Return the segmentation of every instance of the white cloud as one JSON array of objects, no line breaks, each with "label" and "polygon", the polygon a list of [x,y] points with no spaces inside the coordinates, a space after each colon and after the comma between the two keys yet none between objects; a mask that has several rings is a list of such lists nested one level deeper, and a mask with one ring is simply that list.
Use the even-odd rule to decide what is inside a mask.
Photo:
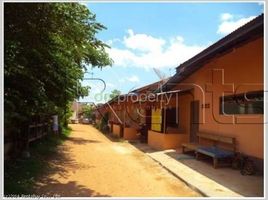
[{"label": "white cloud", "polygon": [[234,16],[229,13],[224,13],[222,14],[221,15],[221,20],[224,21],[229,20],[233,18],[233,17]]},{"label": "white cloud", "polygon": [[221,15],[221,21],[222,21],[218,28],[217,32],[218,34],[222,34],[224,35],[228,34],[232,32],[238,28],[242,26],[255,18],[257,16],[253,16],[242,18],[235,20],[233,15],[229,14],[230,13],[225,13]]},{"label": "white cloud", "polygon": [[106,83],[106,86],[112,88],[114,88],[116,86],[112,83]]},{"label": "white cloud", "polygon": [[139,67],[147,69],[150,68],[172,68],[177,66],[181,63],[189,59],[207,47],[207,45],[186,45],[182,36],[171,38],[165,40],[161,38],[157,38],[150,35],[144,34],[135,34],[133,30],[130,29],[126,32],[128,33],[123,39],[123,47],[120,48],[111,46],[111,48],[106,50],[114,61],[114,65],[118,66],[127,67]]},{"label": "white cloud", "polygon": [[119,79],[118,81],[121,83],[123,83],[127,82],[127,81],[135,83],[133,82],[140,82],[140,80],[138,76],[134,75],[132,75],[132,76]]},{"label": "white cloud", "polygon": [[155,38],[149,35],[143,34],[134,34],[134,31],[130,29],[127,32],[128,34],[129,35],[124,37],[124,43],[126,47],[134,50],[147,51],[149,52],[156,51],[156,52],[161,51],[162,47],[165,43],[165,40],[159,38]]},{"label": "white cloud", "polygon": [[120,39],[116,38],[114,39],[113,39],[106,41],[107,46],[108,45],[112,45],[117,42],[120,42]]},{"label": "white cloud", "polygon": [[133,82],[139,82],[140,80],[138,76],[134,75],[132,75],[132,76],[127,78],[128,81]]}]

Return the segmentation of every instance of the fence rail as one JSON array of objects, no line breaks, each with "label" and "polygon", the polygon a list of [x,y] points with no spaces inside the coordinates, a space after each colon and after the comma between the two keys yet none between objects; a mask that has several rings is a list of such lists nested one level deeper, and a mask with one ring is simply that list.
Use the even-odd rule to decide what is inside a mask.
[{"label": "fence rail", "polygon": [[7,130],[5,130],[4,143],[4,158],[7,159],[10,157],[11,153],[15,155],[20,154],[22,149],[26,149],[26,151],[28,151],[29,145],[30,143],[35,141],[49,134],[52,130],[52,124],[47,121],[48,122],[37,123],[28,125],[26,129],[21,133],[24,133],[20,135],[16,134],[12,135],[12,133]]},{"label": "fence rail", "polygon": [[48,134],[50,128],[50,124],[48,123],[37,123],[39,124],[35,124],[29,125],[28,130],[28,143],[29,143],[36,140],[41,138]]}]

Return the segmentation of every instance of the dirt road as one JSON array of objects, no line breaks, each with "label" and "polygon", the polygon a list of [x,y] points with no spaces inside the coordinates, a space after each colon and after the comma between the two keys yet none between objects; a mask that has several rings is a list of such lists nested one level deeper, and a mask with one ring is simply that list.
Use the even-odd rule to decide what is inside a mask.
[{"label": "dirt road", "polygon": [[52,159],[48,161],[51,166],[51,170],[41,178],[36,187],[36,194],[48,196],[73,196],[71,197],[88,196],[139,197],[155,197],[172,196],[176,197],[185,196],[201,196],[170,174],[150,158],[130,144],[125,142],[113,142],[93,127],[88,125],[78,125],[71,125],[72,133],[67,141],[59,147],[58,154]]}]

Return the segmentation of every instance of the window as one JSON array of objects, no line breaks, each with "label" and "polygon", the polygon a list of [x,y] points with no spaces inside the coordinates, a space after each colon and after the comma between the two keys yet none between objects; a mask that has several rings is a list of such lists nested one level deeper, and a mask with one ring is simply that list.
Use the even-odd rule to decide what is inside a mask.
[{"label": "window", "polygon": [[257,91],[253,92],[248,92],[241,94],[234,95],[228,96],[224,96],[220,98],[220,114],[228,114],[226,115],[235,114],[263,114],[263,106],[264,108],[263,99],[263,91]]},{"label": "window", "polygon": [[176,108],[167,108],[166,111],[166,127],[171,127],[178,128],[178,120],[179,122],[178,117],[178,113]]}]

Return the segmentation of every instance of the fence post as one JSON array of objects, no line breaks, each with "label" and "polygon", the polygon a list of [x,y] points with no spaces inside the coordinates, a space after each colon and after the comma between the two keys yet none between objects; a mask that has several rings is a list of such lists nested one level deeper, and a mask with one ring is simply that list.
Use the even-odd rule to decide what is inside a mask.
[{"label": "fence post", "polygon": [[52,116],[53,120],[53,132],[57,134],[59,133],[59,128],[58,119],[58,115],[54,115]]}]

